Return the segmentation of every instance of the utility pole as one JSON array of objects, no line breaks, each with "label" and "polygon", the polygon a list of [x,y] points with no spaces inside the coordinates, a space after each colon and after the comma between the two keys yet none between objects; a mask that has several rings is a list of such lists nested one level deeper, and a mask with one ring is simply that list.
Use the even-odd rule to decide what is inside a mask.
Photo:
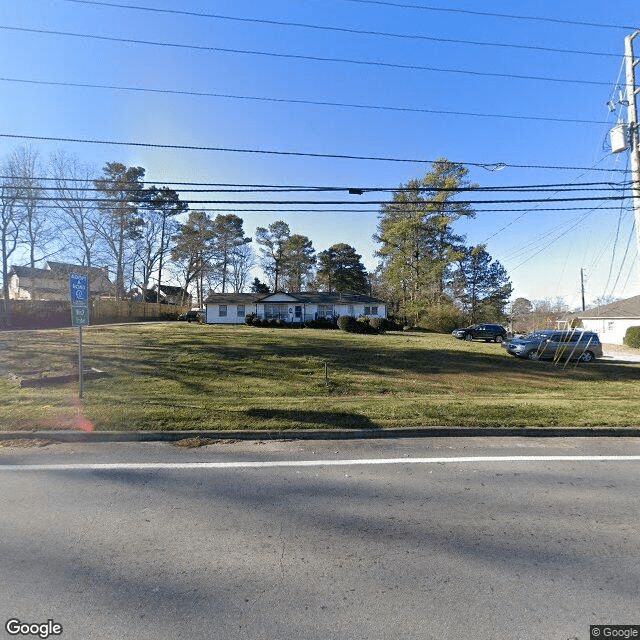
[{"label": "utility pole", "polygon": [[[629,127],[633,202],[637,244],[640,250],[640,149],[638,125],[637,97],[640,90],[636,88],[635,77],[635,68],[640,62],[634,56],[633,41],[640,33],[640,29],[625,38],[626,85],[627,118]],[[640,275],[640,260],[638,266]]]},{"label": "utility pole", "polygon": [[582,268],[580,269],[581,285],[582,309],[582,311],[585,311],[586,307],[585,306],[585,298],[584,277],[584,269]]}]

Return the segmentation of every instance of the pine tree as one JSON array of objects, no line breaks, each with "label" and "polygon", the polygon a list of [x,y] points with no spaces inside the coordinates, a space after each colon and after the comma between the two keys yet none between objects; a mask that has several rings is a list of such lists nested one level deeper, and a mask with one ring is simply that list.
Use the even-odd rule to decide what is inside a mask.
[{"label": "pine tree", "polygon": [[442,159],[434,162],[432,171],[419,180],[411,180],[394,193],[392,201],[382,207],[375,240],[381,244],[378,254],[382,260],[381,265],[382,277],[392,292],[400,313],[417,323],[422,315],[433,305],[451,304],[447,291],[450,287],[454,266],[463,255],[464,238],[454,233],[453,224],[462,217],[474,217],[475,213],[465,202],[456,201],[455,197],[460,190],[474,188],[466,179],[468,171],[463,165]]},{"label": "pine tree", "polygon": [[369,293],[369,285],[366,268],[361,261],[361,255],[357,253],[354,247],[344,243],[339,243],[333,245],[318,255],[318,264],[316,276],[317,284],[321,291],[330,292],[364,294]]}]

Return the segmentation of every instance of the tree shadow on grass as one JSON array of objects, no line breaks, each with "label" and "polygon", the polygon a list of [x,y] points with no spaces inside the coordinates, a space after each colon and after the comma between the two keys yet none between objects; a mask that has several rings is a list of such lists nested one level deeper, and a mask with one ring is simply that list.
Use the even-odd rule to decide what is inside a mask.
[{"label": "tree shadow on grass", "polygon": [[244,414],[251,418],[263,420],[278,420],[289,423],[293,422],[305,424],[316,425],[319,427],[333,427],[347,429],[351,428],[356,429],[380,429],[380,427],[370,420],[367,416],[355,413],[335,411],[314,411],[293,409],[289,410],[283,409],[274,409],[254,408],[246,411]]}]

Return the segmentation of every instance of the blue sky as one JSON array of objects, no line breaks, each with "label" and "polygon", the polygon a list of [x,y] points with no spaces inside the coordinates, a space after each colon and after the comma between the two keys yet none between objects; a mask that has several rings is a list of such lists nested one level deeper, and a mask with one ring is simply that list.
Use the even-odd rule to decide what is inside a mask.
[{"label": "blue sky", "polygon": [[[366,2],[359,0],[121,0],[117,6],[60,0],[24,0],[0,4],[0,134],[206,147],[196,150],[32,141],[44,159],[60,148],[99,169],[109,160],[146,167],[148,181],[363,187],[395,187],[430,170],[428,163],[216,151],[211,148],[259,150],[427,161],[442,157],[469,164],[470,179],[484,187],[628,181],[628,154],[611,155],[607,147],[608,132],[621,110],[608,110],[623,65],[624,39],[640,21],[640,4],[629,0],[608,4],[591,0],[518,4],[501,0],[485,3],[459,0]],[[602,295],[625,297],[640,294],[631,202],[560,202],[556,206],[592,208],[567,211],[545,211],[552,203],[501,205],[511,211],[478,211],[476,219],[457,226],[470,245],[486,241],[488,252],[505,266],[514,286],[514,296],[532,299],[563,297],[572,307],[580,303],[580,268],[584,268],[587,303]],[[375,267],[376,206],[359,206],[367,212],[250,212],[239,212],[248,235],[278,219],[286,220],[294,232],[309,236],[318,252],[339,241],[357,248],[369,270]],[[491,192],[487,199],[517,199],[599,195],[588,191],[535,193]],[[280,200],[313,199],[378,200],[378,193],[355,196],[279,193]],[[2,158],[26,141],[4,136],[0,141]],[[203,199],[235,199],[233,194],[208,194]],[[67,86],[72,84],[120,87],[111,89]],[[491,170],[496,162],[508,165],[499,171]],[[618,172],[595,171],[590,168],[623,170]]]}]

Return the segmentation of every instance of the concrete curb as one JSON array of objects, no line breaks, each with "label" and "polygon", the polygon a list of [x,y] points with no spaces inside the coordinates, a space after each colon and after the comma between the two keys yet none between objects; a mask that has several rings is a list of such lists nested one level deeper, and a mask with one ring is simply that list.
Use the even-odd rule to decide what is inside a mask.
[{"label": "concrete curb", "polygon": [[346,440],[399,438],[518,437],[640,437],[640,427],[624,428],[620,427],[572,428],[568,427],[528,428],[432,427],[420,428],[372,429],[329,429],[249,431],[211,431],[205,430],[183,431],[98,431],[94,432],[74,431],[24,431],[0,432],[0,440],[36,439],[57,443],[149,442],[173,442],[189,438],[198,438],[216,440]]}]

